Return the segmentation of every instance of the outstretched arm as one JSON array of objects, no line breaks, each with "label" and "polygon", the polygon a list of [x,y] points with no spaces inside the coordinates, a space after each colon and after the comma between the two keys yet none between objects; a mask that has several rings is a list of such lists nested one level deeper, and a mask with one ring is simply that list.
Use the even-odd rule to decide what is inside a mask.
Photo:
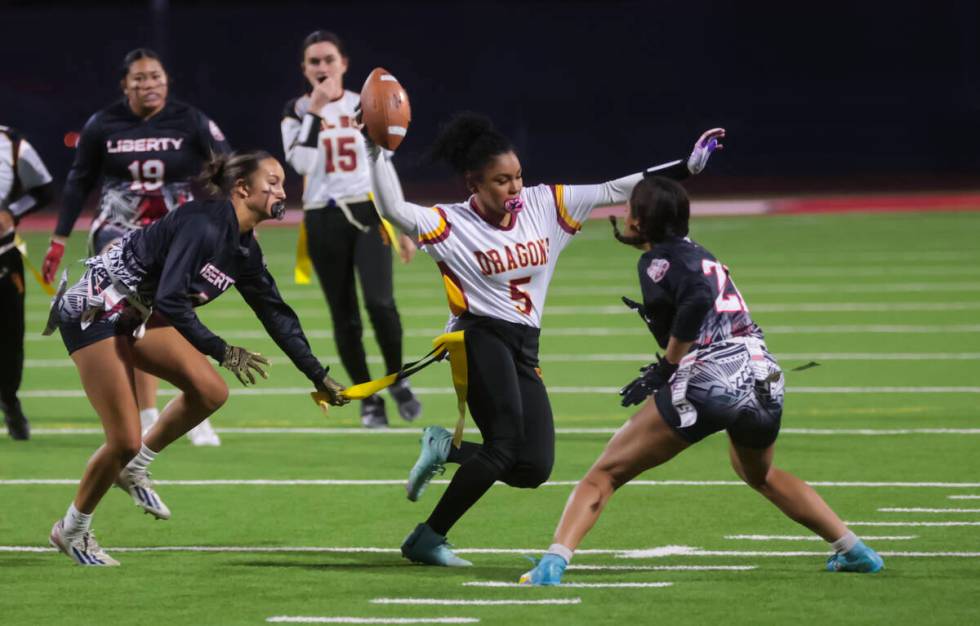
[{"label": "outstretched arm", "polygon": [[405,201],[398,177],[391,163],[382,150],[376,146],[368,145],[368,159],[371,175],[373,189],[377,207],[382,215],[397,226],[403,232],[413,237],[418,237],[420,230],[420,224],[432,210],[428,208]]}]

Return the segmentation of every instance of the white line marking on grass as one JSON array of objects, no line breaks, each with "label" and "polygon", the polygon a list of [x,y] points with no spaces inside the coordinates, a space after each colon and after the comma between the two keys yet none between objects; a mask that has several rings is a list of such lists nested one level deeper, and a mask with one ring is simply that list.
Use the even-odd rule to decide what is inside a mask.
[{"label": "white line marking on grass", "polygon": [[[327,436],[350,435],[379,436],[390,435],[419,437],[419,430],[415,428],[397,428],[376,429],[354,428],[292,427],[273,428],[265,427],[230,427],[216,429],[219,434],[265,435],[271,434],[294,435],[322,435]],[[929,434],[946,435],[980,435],[980,428],[922,428],[900,429],[832,429],[794,428],[784,428],[779,431],[781,435],[833,436],[837,435],[856,436],[884,436]],[[32,435],[102,435],[104,430],[97,428],[33,428]],[[584,434],[595,434],[612,435],[619,429],[603,427],[601,428],[556,428],[556,434],[561,435]]]},{"label": "white line marking on grass", "polygon": [[952,495],[948,496],[949,499],[958,500],[969,500],[980,499],[980,495],[975,495],[971,494],[969,495]]},{"label": "white line marking on grass", "polygon": [[[805,360],[834,361],[965,361],[980,360],[980,352],[963,352],[921,353],[781,353],[775,355],[777,359],[787,361]],[[656,359],[653,353],[583,353],[579,354],[542,354],[541,361],[546,363],[610,362],[615,363],[648,362]],[[74,368],[74,362],[68,358],[25,359],[25,368]],[[318,357],[322,362],[333,365],[339,363],[338,358],[332,354]],[[286,357],[270,357],[271,365],[292,363]],[[384,360],[379,356],[367,356],[368,364],[381,364]]]},{"label": "white line marking on grass", "polygon": [[476,618],[462,617],[403,618],[381,618],[347,617],[307,616],[270,616],[266,621],[272,623],[321,623],[344,624],[466,624],[479,623],[480,619]]},{"label": "white line marking on grass", "polygon": [[757,569],[756,565],[671,565],[655,566],[633,565],[591,565],[571,564],[566,569],[573,570],[600,571],[748,571]]},{"label": "white line marking on grass", "polygon": [[[672,556],[706,556],[745,557],[785,557],[826,556],[830,554],[830,550],[818,551],[793,551],[705,550],[688,546],[669,546],[670,550],[665,550],[661,548],[638,550],[632,550],[617,554],[616,558],[634,559],[657,558]],[[878,551],[883,556],[927,558],[956,557],[961,558],[980,558],[980,552],[919,552],[897,551]]]},{"label": "white line marking on grass", "polygon": [[953,527],[980,526],[980,521],[933,521],[929,522],[909,521],[882,522],[872,521],[845,521],[845,525],[851,526],[884,527]]},{"label": "white line marking on grass", "polygon": [[[561,588],[660,588],[673,586],[673,582],[621,582],[591,583],[561,582]],[[533,586],[510,582],[498,581],[473,581],[463,583],[464,586],[481,587],[533,588]]]},{"label": "white line marking on grass", "polygon": [[[792,535],[727,535],[723,538],[730,540],[765,541],[813,541],[822,542],[826,540],[818,536],[808,535],[804,536]],[[918,539],[917,535],[889,536],[876,536],[862,535],[861,540],[880,541],[900,541]]]},{"label": "white line marking on grass", "polygon": [[[781,325],[766,325],[765,330],[768,335],[791,334],[926,334],[948,334],[963,333],[970,334],[980,332],[980,324],[895,325],[869,324],[854,324],[850,325],[807,325],[803,326]],[[549,327],[542,330],[544,337],[571,336],[575,337],[594,336],[649,336],[649,330],[639,327]],[[222,336],[229,339],[248,339],[261,340],[270,339],[265,331],[239,329],[222,332]],[[441,333],[441,329],[407,329],[403,334],[408,337],[433,338]],[[311,330],[305,334],[311,339],[332,339],[334,334],[330,331]],[[31,334],[24,337],[27,342],[48,341],[47,337]],[[365,329],[365,335],[373,335]]]},{"label": "white line marking on grass", "polygon": [[[910,387],[887,386],[841,387],[790,387],[786,389],[790,393],[823,394],[944,394],[957,393],[980,394],[980,386],[932,386]],[[309,393],[310,389],[306,387],[288,387],[284,388],[262,388],[230,389],[230,396],[300,396]],[[48,389],[21,390],[20,397],[53,399],[62,398],[82,398],[86,396],[82,390]],[[553,386],[548,388],[548,392],[553,395],[610,394],[618,393],[620,387],[575,387]],[[455,395],[455,389],[448,387],[417,387],[413,389],[417,395]],[[173,389],[161,389],[157,394],[161,396],[175,396],[178,392]]]},{"label": "white line marking on grass", "polygon": [[879,512],[900,513],[980,513],[980,508],[923,508],[915,507],[909,508],[886,507],[877,509]]},{"label": "white line marking on grass", "polygon": [[[404,479],[212,479],[202,480],[154,480],[155,485],[168,486],[360,486],[379,486],[404,485]],[[980,483],[922,482],[822,481],[806,481],[813,486],[827,487],[890,488],[950,488],[959,489],[980,487]],[[635,480],[625,485],[630,487],[717,486],[746,487],[742,481],[716,480],[697,481],[686,480]],[[61,479],[0,479],[0,486],[33,485],[77,485],[78,479],[63,478]],[[542,485],[546,487],[561,487],[576,486],[578,481],[549,481]],[[433,480],[432,484],[448,484],[449,480]]]},{"label": "white line marking on grass", "polygon": [[517,605],[574,605],[581,604],[581,598],[557,599],[529,600],[508,599],[488,600],[452,599],[422,598],[377,598],[370,600],[370,604],[387,605],[424,605],[447,606],[494,606]]},{"label": "white line marking on grass", "polygon": [[[109,551],[123,553],[163,553],[178,552],[201,553],[312,553],[337,554],[400,554],[399,548],[379,547],[274,546],[146,546],[142,547],[109,547]],[[577,555],[611,555],[616,558],[631,559],[660,558],[676,556],[769,557],[812,556],[828,555],[831,551],[766,551],[704,550],[693,546],[664,546],[648,549],[594,549],[576,550]],[[454,550],[463,554],[522,555],[539,553],[541,549],[521,548],[465,548]],[[927,558],[949,557],[980,558],[980,552],[892,552],[879,552],[884,556],[897,556]],[[56,548],[44,546],[0,546],[0,553],[56,553]],[[963,522],[943,525],[980,525],[980,522]],[[850,525],[860,525],[853,522],[844,522]]]}]

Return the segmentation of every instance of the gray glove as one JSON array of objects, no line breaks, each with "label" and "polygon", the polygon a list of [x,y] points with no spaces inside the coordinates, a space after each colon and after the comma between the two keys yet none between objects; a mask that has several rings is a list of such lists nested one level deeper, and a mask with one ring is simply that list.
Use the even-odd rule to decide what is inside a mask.
[{"label": "gray glove", "polygon": [[244,348],[227,345],[221,366],[231,371],[244,386],[255,384],[256,380],[252,370],[258,373],[264,380],[269,377],[263,367],[269,365],[269,360],[258,353],[252,352]]},{"label": "gray glove", "polygon": [[324,395],[321,397],[331,405],[338,406],[343,406],[351,401],[342,393],[345,387],[333,379],[326,373],[322,381],[317,384],[316,387],[319,393]]}]

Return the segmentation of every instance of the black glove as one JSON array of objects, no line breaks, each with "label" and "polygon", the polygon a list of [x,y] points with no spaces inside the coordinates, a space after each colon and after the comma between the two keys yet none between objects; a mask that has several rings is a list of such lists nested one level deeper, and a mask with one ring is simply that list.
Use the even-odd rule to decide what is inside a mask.
[{"label": "black glove", "polygon": [[642,375],[622,388],[618,393],[622,397],[621,405],[625,407],[640,404],[657,389],[667,384],[679,366],[671,363],[658,354],[657,361],[639,369]]}]

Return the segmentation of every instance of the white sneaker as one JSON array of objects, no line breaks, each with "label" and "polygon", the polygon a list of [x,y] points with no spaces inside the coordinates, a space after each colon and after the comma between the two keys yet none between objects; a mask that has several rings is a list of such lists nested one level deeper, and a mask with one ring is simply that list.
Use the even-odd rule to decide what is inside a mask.
[{"label": "white sneaker", "polygon": [[143,509],[145,513],[150,514],[158,519],[167,520],[171,518],[171,512],[153,488],[150,479],[149,473],[144,471],[134,471],[124,467],[115,481],[116,486],[129,493],[136,505]]},{"label": "white sneaker", "polygon": [[193,445],[198,446],[220,446],[221,442],[219,437],[210,423],[209,419],[206,419],[199,424],[187,433],[187,435]]},{"label": "white sneaker", "polygon": [[76,537],[67,537],[64,533],[63,520],[59,519],[53,526],[49,539],[49,543],[70,558],[77,564],[89,566],[120,566],[119,562],[109,556],[98,544],[92,531],[88,531]]}]

